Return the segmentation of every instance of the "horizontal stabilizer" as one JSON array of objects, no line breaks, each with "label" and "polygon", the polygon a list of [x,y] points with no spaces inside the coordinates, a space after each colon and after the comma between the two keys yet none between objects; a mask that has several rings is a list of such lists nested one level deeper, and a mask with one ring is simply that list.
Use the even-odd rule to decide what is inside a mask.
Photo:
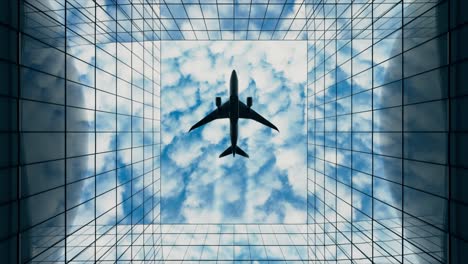
[{"label": "horizontal stabilizer", "polygon": [[247,154],[240,148],[236,146],[236,154],[239,154],[240,155],[248,158],[249,157],[248,154]]},{"label": "horizontal stabilizer", "polygon": [[[233,154],[233,150],[232,146],[231,146],[227,148],[224,152],[220,154],[219,158],[226,156],[230,154]],[[247,154],[240,148],[236,146],[235,153],[248,158],[249,157],[248,154]]]},{"label": "horizontal stabilizer", "polygon": [[220,154],[219,158],[223,157],[227,155],[232,154],[232,146],[231,146],[227,148],[224,152]]}]

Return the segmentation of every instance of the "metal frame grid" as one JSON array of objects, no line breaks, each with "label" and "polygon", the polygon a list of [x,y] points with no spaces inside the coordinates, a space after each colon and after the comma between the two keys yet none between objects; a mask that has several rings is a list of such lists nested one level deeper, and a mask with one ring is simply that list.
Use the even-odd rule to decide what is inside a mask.
[{"label": "metal frame grid", "polygon": [[161,19],[162,34],[160,38],[170,40],[301,40],[305,40],[306,35],[305,30],[306,21],[305,16],[305,3],[302,1],[272,1],[268,0],[258,1],[244,0],[235,2],[231,1],[187,1],[161,0]]},{"label": "metal frame grid", "polygon": [[[0,234],[0,252],[5,263],[121,263],[125,262],[176,263],[206,262],[227,263],[278,262],[301,263],[462,263],[468,249],[466,225],[468,200],[463,187],[467,185],[466,121],[461,112],[466,111],[467,33],[466,2],[461,0],[294,1],[290,0],[188,1],[169,0],[105,1],[53,0],[49,1],[11,0],[0,3],[0,33],[3,39],[0,60],[3,83],[0,93],[1,107],[0,213],[4,219]],[[165,225],[160,223],[160,76],[161,40],[306,40],[308,47],[307,106],[308,124],[307,222],[302,225]]]},{"label": "metal frame grid", "polygon": [[[308,50],[309,184],[309,225],[311,259],[327,262],[354,263],[457,263],[463,259],[461,249],[466,247],[467,239],[453,223],[467,218],[466,201],[453,190],[459,183],[466,163],[460,162],[460,139],[464,133],[460,130],[460,120],[454,121],[453,103],[463,96],[453,74],[456,63],[465,63],[466,58],[451,55],[461,39],[455,36],[461,28],[466,28],[466,22],[461,22],[456,9],[461,5],[459,1],[411,1],[390,0],[386,1],[321,1],[308,14]],[[453,95],[453,86],[458,93]]]},{"label": "metal frame grid", "polygon": [[279,224],[275,225],[271,224],[233,224],[215,224],[211,225],[197,224],[184,224],[168,225],[162,224],[163,241],[162,245],[163,253],[163,261],[169,263],[177,263],[190,261],[201,262],[241,262],[249,263],[253,261],[267,261],[272,262],[285,261],[293,263],[303,263],[308,260],[307,251],[307,242],[306,225],[299,225],[291,224],[287,225]]},{"label": "metal frame grid", "polygon": [[160,245],[159,207],[160,174],[159,169],[160,137],[159,124],[160,106],[160,42],[146,40],[157,39],[156,19],[158,11],[145,1],[137,3],[120,1],[105,5],[101,2],[69,0],[41,1],[18,0],[2,2],[2,10],[17,12],[8,21],[2,21],[1,29],[14,36],[5,54],[18,54],[13,58],[2,56],[2,65],[15,74],[16,79],[2,93],[1,98],[16,108],[6,108],[7,114],[14,118],[2,135],[2,140],[12,140],[11,152],[18,155],[2,160],[1,170],[15,173],[16,182],[10,183],[15,186],[2,198],[2,217],[7,215],[7,225],[1,235],[1,248],[8,263],[65,262],[69,263],[131,261],[135,260],[152,261],[160,254]]}]

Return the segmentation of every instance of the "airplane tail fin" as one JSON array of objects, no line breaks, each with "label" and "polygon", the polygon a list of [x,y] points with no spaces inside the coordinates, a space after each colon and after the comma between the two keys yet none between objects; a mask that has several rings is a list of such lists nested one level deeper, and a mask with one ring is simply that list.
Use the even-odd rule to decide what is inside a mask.
[{"label": "airplane tail fin", "polygon": [[[233,150],[232,146],[231,146],[227,148],[224,152],[220,154],[219,158],[226,156],[230,154],[233,154]],[[248,154],[247,154],[240,148],[236,146],[235,153],[248,158],[249,157]]]}]

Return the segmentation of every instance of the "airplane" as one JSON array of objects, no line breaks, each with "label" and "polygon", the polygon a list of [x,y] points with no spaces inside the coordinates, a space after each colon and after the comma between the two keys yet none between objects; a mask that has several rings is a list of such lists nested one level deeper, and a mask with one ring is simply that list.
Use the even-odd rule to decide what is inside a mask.
[{"label": "airplane", "polygon": [[249,159],[248,154],[244,152],[241,148],[237,146],[238,132],[238,118],[252,119],[279,132],[278,128],[252,109],[251,110],[252,103],[252,97],[247,97],[247,105],[240,101],[238,95],[238,80],[236,71],[233,69],[230,79],[230,96],[228,101],[221,105],[221,98],[217,96],[215,101],[217,108],[190,128],[189,132],[212,121],[217,119],[228,118],[230,119],[230,128],[231,146],[226,149],[225,151],[220,154],[219,158],[232,154],[234,158],[236,153]]}]

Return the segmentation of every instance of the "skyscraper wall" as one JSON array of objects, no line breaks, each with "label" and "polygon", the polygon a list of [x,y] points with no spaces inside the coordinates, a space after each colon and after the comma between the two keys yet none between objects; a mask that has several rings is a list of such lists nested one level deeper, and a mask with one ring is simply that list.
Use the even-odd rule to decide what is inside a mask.
[{"label": "skyscraper wall", "polygon": [[146,2],[40,1],[3,1],[2,6],[2,75],[5,81],[2,85],[2,141],[2,223],[1,243],[2,259],[8,263],[48,262],[69,263],[144,260],[155,260],[160,239],[159,224],[159,96],[160,92],[159,69],[160,46],[157,25],[157,12]]},{"label": "skyscraper wall", "polygon": [[[0,254],[4,263],[192,263],[266,263],[270,262],[313,263],[463,263],[467,256],[467,198],[466,117],[467,29],[466,2],[461,0],[309,1],[147,1],[10,0],[0,3],[0,66],[2,79],[0,91]],[[271,40],[307,40],[307,139],[307,220],[304,224],[284,225],[256,224],[172,225],[160,222],[160,144],[161,40]]]},{"label": "skyscraper wall", "polygon": [[324,1],[308,11],[309,74],[308,78],[309,102],[309,219],[312,244],[313,259],[347,262],[351,260],[367,263],[458,263],[463,257],[466,241],[459,221],[466,218],[465,202],[458,190],[463,184],[463,132],[460,126],[463,121],[457,118],[463,98],[461,71],[463,60],[460,44],[467,41],[460,35],[465,26],[459,12],[464,4],[459,1],[368,1],[352,2]]}]

